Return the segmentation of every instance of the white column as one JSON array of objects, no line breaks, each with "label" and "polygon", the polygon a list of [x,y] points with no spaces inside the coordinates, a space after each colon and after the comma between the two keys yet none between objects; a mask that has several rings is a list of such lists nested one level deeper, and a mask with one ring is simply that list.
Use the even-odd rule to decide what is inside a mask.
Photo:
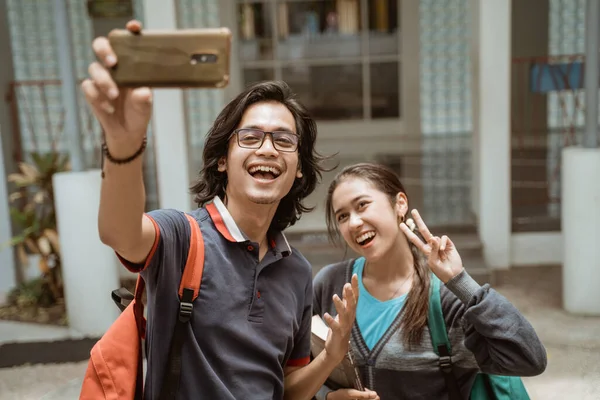
[{"label": "white column", "polygon": [[479,105],[479,48],[480,44],[479,37],[479,28],[480,24],[479,7],[480,0],[470,0],[469,7],[470,14],[471,34],[470,47],[472,82],[471,87],[472,121],[471,183],[471,203],[472,211],[478,219],[479,217],[479,205],[480,153],[479,149],[480,147],[479,114],[480,110]]},{"label": "white column", "polygon": [[61,256],[67,314],[70,328],[79,333],[92,337],[98,337],[104,334],[118,316],[120,311],[111,299],[111,291],[120,287],[115,261],[116,256],[113,250],[100,241],[98,227],[98,212],[100,200],[101,176],[100,169],[80,172],[66,172],[54,174],[53,183],[58,233],[61,246]]},{"label": "white column", "polygon": [[4,166],[4,153],[2,147],[2,140],[0,140],[0,230],[0,305],[5,304],[7,293],[16,285],[15,272],[15,264],[13,248],[5,245],[12,237],[11,220],[9,210],[8,195],[6,183],[6,172]]},{"label": "white column", "polygon": [[586,148],[572,147],[565,148],[562,153],[562,214],[561,218],[564,244],[563,287],[564,308],[569,312],[600,316],[600,293],[597,289],[600,284],[600,249],[598,245],[600,237],[600,157],[600,150],[597,146],[598,138],[598,39],[599,30],[597,23],[600,12],[599,0],[588,0],[586,12],[586,66],[585,74],[586,92],[586,128],[583,144]]},{"label": "white column", "polygon": [[476,20],[474,33],[476,46],[473,52],[475,66],[473,83],[474,87],[474,125],[476,139],[473,151],[479,153],[475,158],[474,174],[478,179],[475,191],[477,195],[478,227],[486,263],[490,268],[508,268],[510,264],[511,215],[510,144],[510,83],[511,41],[511,1],[472,0],[471,4],[473,15]]},{"label": "white column", "polygon": [[567,147],[562,151],[562,214],[561,218],[564,244],[563,283],[563,300],[565,309],[570,312],[575,313],[600,316],[600,255],[600,149],[592,148]]},{"label": "white column", "polygon": [[[188,210],[192,207],[192,201],[189,191],[190,180],[188,170],[187,134],[182,89],[157,89],[152,92],[154,96],[153,117],[153,127],[157,169],[159,203],[161,208],[175,208],[183,211]],[[143,0],[144,8],[144,29],[177,29],[177,21],[175,0]]]}]

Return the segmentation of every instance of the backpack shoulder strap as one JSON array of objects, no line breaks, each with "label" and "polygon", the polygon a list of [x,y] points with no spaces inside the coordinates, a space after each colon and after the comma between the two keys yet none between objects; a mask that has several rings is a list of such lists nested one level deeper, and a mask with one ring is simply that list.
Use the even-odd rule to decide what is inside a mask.
[{"label": "backpack shoulder strap", "polygon": [[184,340],[184,333],[189,322],[193,314],[193,301],[198,297],[203,273],[204,261],[204,244],[199,225],[195,218],[187,214],[185,214],[190,226],[190,241],[187,259],[181,279],[178,294],[179,292],[180,303],[178,315],[170,347],[168,363],[159,397],[159,399],[172,399],[176,398],[179,387],[182,365],[181,358],[182,345]]},{"label": "backpack shoulder strap", "polygon": [[430,274],[430,290],[428,314],[428,325],[434,351],[439,356],[439,367],[444,377],[450,400],[457,400],[461,399],[460,390],[455,377],[453,373],[451,355],[451,346],[448,337],[441,304],[440,288],[441,284],[440,280],[434,274]]},{"label": "backpack shoulder strap", "polygon": [[345,268],[345,272],[346,280],[347,282],[351,282],[352,275],[354,264],[355,263],[357,259],[355,258],[350,258],[350,259],[346,261]]},{"label": "backpack shoulder strap", "polygon": [[444,344],[447,348],[449,353],[451,354],[451,348],[447,334],[447,332],[441,305],[440,288],[441,284],[440,280],[434,274],[430,274],[430,294],[429,299],[428,322],[433,348],[437,355],[439,356],[439,346]]},{"label": "backpack shoulder strap", "polygon": [[187,258],[179,288],[179,295],[181,303],[179,318],[189,319],[191,315],[193,301],[197,298],[200,288],[204,264],[204,243],[198,222],[191,215],[185,214],[190,226],[190,244]]}]

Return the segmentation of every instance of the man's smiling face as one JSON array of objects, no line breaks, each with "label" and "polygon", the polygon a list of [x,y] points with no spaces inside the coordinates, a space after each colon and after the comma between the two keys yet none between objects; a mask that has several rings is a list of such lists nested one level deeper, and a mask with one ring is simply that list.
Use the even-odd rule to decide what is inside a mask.
[{"label": "man's smiling face", "polygon": [[[220,159],[218,167],[219,171],[226,173],[228,180],[226,192],[229,200],[234,199],[240,205],[250,202],[256,204],[276,204],[289,193],[296,177],[299,176],[298,167],[299,158],[297,149],[292,152],[285,152],[275,149],[272,135],[265,136],[261,147],[256,149],[244,148],[238,145],[237,135],[233,134],[229,142],[227,156]],[[238,129],[253,128],[267,132],[284,131],[296,134],[296,125],[292,113],[281,103],[268,101],[256,103],[248,107],[242,117]]]}]

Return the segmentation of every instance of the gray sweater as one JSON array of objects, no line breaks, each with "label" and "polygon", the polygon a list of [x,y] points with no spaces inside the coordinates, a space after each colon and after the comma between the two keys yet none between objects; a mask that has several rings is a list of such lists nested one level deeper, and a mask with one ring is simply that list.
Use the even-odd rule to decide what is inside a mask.
[{"label": "gray sweater", "polygon": [[[453,370],[463,396],[467,399],[476,376],[480,372],[503,375],[526,376],[540,375],[545,369],[547,364],[546,351],[532,326],[508,300],[487,285],[481,286],[464,271],[440,288],[442,309],[452,349]],[[351,346],[365,386],[377,392],[382,400],[405,399],[423,399],[432,400],[448,398],[444,378],[438,366],[438,356],[434,353],[428,328],[424,330],[422,343],[408,350],[402,344],[402,333],[399,325],[401,312],[371,352],[367,347],[355,322],[352,334]],[[313,313],[322,316],[326,312],[335,317],[336,312],[332,297],[336,293],[341,297],[343,285],[350,280],[353,264],[352,260],[325,266],[314,278],[314,294]],[[324,385],[315,398],[322,400],[333,388]]]}]

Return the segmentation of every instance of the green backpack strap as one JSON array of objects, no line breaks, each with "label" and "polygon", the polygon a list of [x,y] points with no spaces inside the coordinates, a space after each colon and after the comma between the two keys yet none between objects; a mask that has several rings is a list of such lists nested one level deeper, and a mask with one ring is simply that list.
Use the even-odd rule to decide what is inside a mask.
[{"label": "green backpack strap", "polygon": [[449,400],[461,400],[462,398],[458,384],[452,370],[451,351],[451,346],[448,337],[441,304],[440,290],[441,282],[434,274],[430,274],[430,290],[428,314],[428,325],[434,351],[439,356],[439,367],[444,377],[449,396]]},{"label": "green backpack strap", "polygon": [[441,282],[434,274],[430,274],[430,293],[429,300],[428,325],[431,337],[433,348],[437,355],[440,356],[439,349],[439,345],[445,345],[449,353],[451,354],[451,348],[447,334],[447,332],[441,305],[440,288]]},{"label": "green backpack strap", "polygon": [[[450,400],[455,400],[462,399],[455,377],[452,372],[451,349],[447,333],[441,305],[440,289],[441,281],[435,275],[430,274],[430,288],[428,322],[429,329],[434,350],[439,358],[439,366],[444,376]],[[530,399],[526,389],[520,377],[492,375],[483,373],[479,373],[476,378],[472,387],[469,398],[473,400],[528,400]]]}]

